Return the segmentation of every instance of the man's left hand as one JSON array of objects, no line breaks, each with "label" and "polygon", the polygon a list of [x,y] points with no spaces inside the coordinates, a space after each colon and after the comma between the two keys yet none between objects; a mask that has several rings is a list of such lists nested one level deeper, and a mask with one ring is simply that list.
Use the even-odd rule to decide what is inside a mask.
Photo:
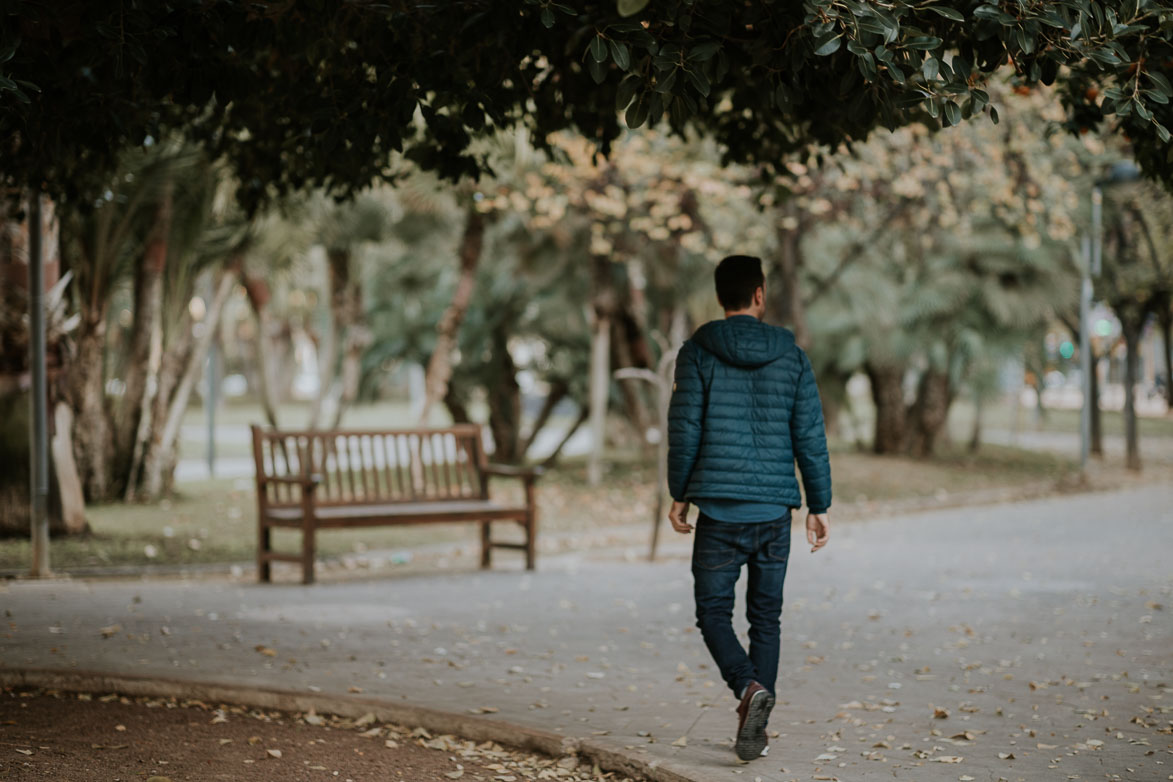
[{"label": "man's left hand", "polygon": [[688,523],[687,518],[689,510],[689,503],[685,502],[673,501],[668,517],[674,530],[681,534],[690,534],[694,529],[692,525]]}]

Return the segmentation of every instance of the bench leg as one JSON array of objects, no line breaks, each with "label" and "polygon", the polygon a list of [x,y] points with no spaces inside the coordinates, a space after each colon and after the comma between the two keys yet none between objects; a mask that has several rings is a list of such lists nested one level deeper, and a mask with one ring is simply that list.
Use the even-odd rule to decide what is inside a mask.
[{"label": "bench leg", "polygon": [[531,509],[528,515],[525,526],[526,534],[526,569],[532,572],[535,568],[536,560],[536,516],[532,509]]},{"label": "bench leg", "polygon": [[302,579],[303,584],[312,584],[314,581],[314,563],[316,551],[315,542],[315,528],[312,524],[308,524],[303,527],[302,550],[302,568],[303,572]]},{"label": "bench leg", "polygon": [[535,490],[533,479],[528,479],[525,484],[526,502],[527,511],[525,523],[526,535],[526,569],[531,571],[535,569],[536,557],[537,513]]},{"label": "bench leg", "polygon": [[264,524],[263,521],[258,521],[258,538],[257,559],[258,581],[262,583],[267,583],[271,582],[271,562],[265,555],[271,551],[271,528]]},{"label": "bench leg", "polygon": [[491,526],[491,522],[486,521],[481,523],[481,569],[488,569],[491,564],[491,539],[490,534]]}]

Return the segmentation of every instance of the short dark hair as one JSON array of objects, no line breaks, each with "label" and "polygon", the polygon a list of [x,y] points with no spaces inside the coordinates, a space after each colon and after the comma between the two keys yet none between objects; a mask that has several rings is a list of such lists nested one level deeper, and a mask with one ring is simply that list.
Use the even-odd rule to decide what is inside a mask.
[{"label": "short dark hair", "polygon": [[752,303],[756,288],[764,286],[765,281],[760,258],[746,255],[733,255],[725,258],[719,263],[715,271],[715,282],[718,301],[726,311],[747,309]]}]

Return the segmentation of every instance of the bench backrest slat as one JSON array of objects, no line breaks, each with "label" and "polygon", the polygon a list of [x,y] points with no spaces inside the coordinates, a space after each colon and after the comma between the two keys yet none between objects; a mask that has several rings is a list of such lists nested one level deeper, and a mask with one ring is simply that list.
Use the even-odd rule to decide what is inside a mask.
[{"label": "bench backrest slat", "polygon": [[[459,425],[451,428],[374,431],[269,431],[254,428],[254,455],[259,477],[290,477],[317,474],[321,477],[316,490],[316,504],[323,506],[482,498],[488,495],[483,473],[484,453],[479,426]],[[266,506],[295,506],[301,502],[301,488],[291,483],[264,483]]]}]

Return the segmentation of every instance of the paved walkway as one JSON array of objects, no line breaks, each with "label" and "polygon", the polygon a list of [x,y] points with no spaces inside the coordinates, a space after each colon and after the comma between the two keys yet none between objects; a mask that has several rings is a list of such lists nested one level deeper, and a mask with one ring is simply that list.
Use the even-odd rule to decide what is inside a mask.
[{"label": "paved walkway", "polygon": [[796,541],[787,587],[782,664],[770,757],[739,767],[730,752],[734,701],[719,682],[692,622],[686,541],[673,542],[661,564],[622,562],[599,553],[545,558],[534,575],[507,568],[356,583],[260,586],[227,582],[12,583],[0,587],[7,627],[0,631],[0,665],[140,674],[337,693],[352,691],[453,711],[485,710],[486,717],[609,742],[616,748],[688,769],[696,780],[963,780],[1173,780],[1173,486],[972,509],[954,509],[837,526],[828,550],[812,556]]}]

